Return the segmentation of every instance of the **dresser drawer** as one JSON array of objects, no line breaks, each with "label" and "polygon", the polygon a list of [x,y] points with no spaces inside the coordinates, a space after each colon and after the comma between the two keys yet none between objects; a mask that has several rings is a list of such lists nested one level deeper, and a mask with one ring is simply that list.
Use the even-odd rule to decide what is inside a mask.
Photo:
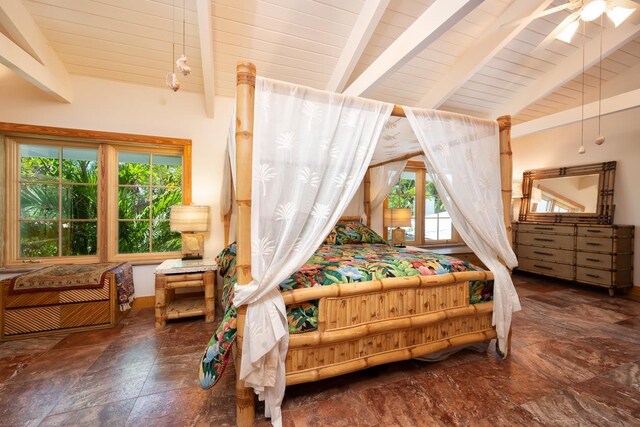
[{"label": "dresser drawer", "polygon": [[533,233],[519,233],[517,241],[519,245],[523,245],[570,250],[574,250],[575,246],[575,237],[571,235],[557,235]]},{"label": "dresser drawer", "polygon": [[580,236],[598,237],[605,238],[609,238],[613,237],[614,233],[614,229],[611,227],[598,227],[582,226],[578,226],[577,231],[577,235]]},{"label": "dresser drawer", "polygon": [[600,268],[609,269],[613,269],[613,262],[614,258],[612,254],[581,252],[577,252],[577,265],[580,266]]},{"label": "dresser drawer", "polygon": [[546,261],[536,260],[524,258],[521,258],[517,260],[519,264],[517,268],[520,270],[542,274],[571,280],[574,276],[574,265],[558,264]]},{"label": "dresser drawer", "polygon": [[543,224],[536,224],[518,223],[517,227],[519,232],[532,233],[557,234],[571,235],[575,235],[575,227],[572,225],[565,225]]},{"label": "dresser drawer", "polygon": [[601,252],[618,254],[625,253],[629,253],[633,252],[633,239],[629,238],[599,238],[595,237],[577,236],[577,251],[584,251]]},{"label": "dresser drawer", "polygon": [[591,226],[582,224],[577,226],[577,234],[583,236],[601,237],[605,237],[632,238],[634,234],[634,226],[623,225],[605,226]]},{"label": "dresser drawer", "polygon": [[592,268],[582,267],[577,267],[576,272],[576,280],[581,282],[585,282],[607,286],[612,286],[612,274],[610,271],[600,270]]},{"label": "dresser drawer", "polygon": [[517,248],[517,253],[518,257],[543,260],[553,262],[567,264],[573,264],[574,260],[574,251],[568,250],[549,248],[542,248],[534,246],[518,245]]}]

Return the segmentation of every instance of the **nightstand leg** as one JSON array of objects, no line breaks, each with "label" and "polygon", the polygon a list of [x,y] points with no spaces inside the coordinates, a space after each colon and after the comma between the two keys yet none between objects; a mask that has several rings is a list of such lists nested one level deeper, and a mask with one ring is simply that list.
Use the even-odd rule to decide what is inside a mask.
[{"label": "nightstand leg", "polygon": [[210,323],[214,322],[215,314],[215,275],[213,271],[206,271],[203,275],[205,298],[205,322]]},{"label": "nightstand leg", "polygon": [[163,275],[156,275],[155,286],[156,290],[155,299],[155,326],[156,330],[162,330],[166,325],[166,300],[165,291],[166,277]]}]

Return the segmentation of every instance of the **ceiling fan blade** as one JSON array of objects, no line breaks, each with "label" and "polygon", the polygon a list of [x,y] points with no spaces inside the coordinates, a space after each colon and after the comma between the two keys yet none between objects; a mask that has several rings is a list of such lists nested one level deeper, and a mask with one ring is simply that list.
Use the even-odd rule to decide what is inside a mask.
[{"label": "ceiling fan blade", "polygon": [[567,26],[579,18],[580,12],[578,11],[571,14],[564,19],[544,40],[534,49],[532,53],[538,53],[544,50],[552,41],[556,39],[556,36],[560,34]]},{"label": "ceiling fan blade", "polygon": [[640,4],[632,0],[614,0],[614,4],[621,7],[633,9],[633,8],[638,9],[640,8]]},{"label": "ceiling fan blade", "polygon": [[565,4],[551,8],[535,14],[530,15],[525,17],[508,23],[503,24],[498,28],[503,28],[517,25],[527,20],[531,21],[551,14],[556,13],[569,8],[571,5],[571,3],[565,3]]},{"label": "ceiling fan blade", "polygon": [[628,22],[633,25],[637,25],[640,24],[640,4],[635,1],[629,0],[615,0],[613,4],[618,7],[630,9],[636,9],[624,22]]}]

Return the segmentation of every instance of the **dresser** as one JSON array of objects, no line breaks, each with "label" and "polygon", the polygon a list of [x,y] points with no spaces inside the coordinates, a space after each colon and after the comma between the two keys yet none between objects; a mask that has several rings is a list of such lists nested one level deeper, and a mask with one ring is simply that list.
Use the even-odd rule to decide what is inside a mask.
[{"label": "dresser", "polygon": [[608,288],[612,297],[618,288],[628,288],[633,286],[633,251],[634,225],[613,225],[559,224],[521,222],[514,224],[514,247],[519,263],[517,270],[529,272]]}]

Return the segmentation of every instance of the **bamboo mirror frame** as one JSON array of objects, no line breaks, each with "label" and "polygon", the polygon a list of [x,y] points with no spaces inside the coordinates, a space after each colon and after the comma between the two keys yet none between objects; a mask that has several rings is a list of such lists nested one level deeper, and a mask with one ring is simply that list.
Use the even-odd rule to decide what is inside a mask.
[{"label": "bamboo mirror frame", "polygon": [[[576,166],[530,170],[523,172],[523,194],[522,203],[520,209],[519,222],[567,223],[612,224],[615,207],[613,203],[616,161]],[[594,175],[598,174],[598,183],[596,208],[594,213],[556,212],[543,213],[530,211],[532,190],[534,181],[538,180],[574,176]]]}]

